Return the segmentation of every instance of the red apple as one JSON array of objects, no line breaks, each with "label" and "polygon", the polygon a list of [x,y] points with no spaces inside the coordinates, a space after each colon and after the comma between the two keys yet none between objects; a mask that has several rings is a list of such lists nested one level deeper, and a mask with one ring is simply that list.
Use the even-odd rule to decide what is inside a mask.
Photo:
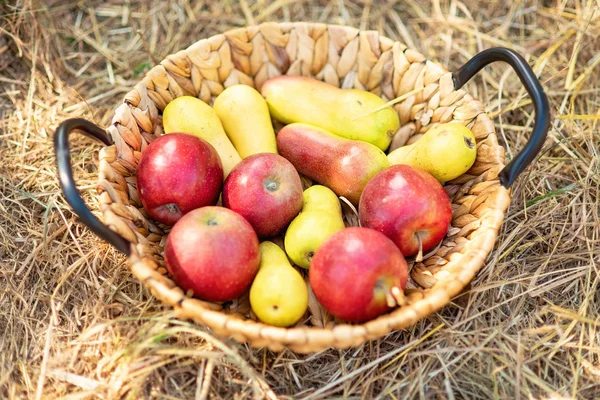
[{"label": "red apple", "polygon": [[405,259],[395,244],[383,234],[370,228],[358,227],[348,227],[337,232],[328,238],[315,253],[312,259],[309,274],[310,284],[317,299],[331,315],[350,322],[363,322],[374,318],[389,310],[393,306],[395,296],[405,289],[408,277],[408,269]]},{"label": "red apple", "polygon": [[274,236],[283,231],[294,217],[298,215],[303,205],[303,189],[300,176],[292,164],[282,156],[272,153],[258,153],[245,158],[238,164],[234,168],[225,180],[223,188],[223,205],[242,215],[250,223],[261,238]]},{"label": "red apple", "polygon": [[383,233],[397,245],[405,257],[412,256],[423,252],[433,249],[446,236],[452,217],[452,209],[449,197],[441,184],[432,175],[421,169],[405,165],[394,165],[383,170],[373,177],[366,185],[359,203],[359,215],[361,226],[372,228]]},{"label": "red apple", "polygon": [[186,291],[191,289],[195,297],[210,301],[225,301],[237,298],[249,287],[259,268],[260,257],[258,237],[248,222],[240,215],[226,208],[217,206],[206,206],[187,213],[174,225],[167,238],[164,255],[167,269],[177,284]]},{"label": "red apple", "polygon": [[137,188],[139,197],[146,212],[155,220],[165,224],[172,225],[184,215],[194,209],[217,203],[223,184],[223,171],[220,157],[213,146],[201,138],[184,133],[171,133],[159,137],[150,143],[142,154],[137,171]]}]

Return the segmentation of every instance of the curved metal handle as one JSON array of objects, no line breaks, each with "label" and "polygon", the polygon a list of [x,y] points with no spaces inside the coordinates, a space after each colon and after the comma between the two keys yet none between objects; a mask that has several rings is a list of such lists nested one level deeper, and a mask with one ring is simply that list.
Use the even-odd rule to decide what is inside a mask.
[{"label": "curved metal handle", "polygon": [[130,243],[120,235],[110,229],[94,216],[85,204],[78,191],[74,180],[71,165],[70,150],[68,141],[70,133],[76,130],[80,130],[88,137],[93,138],[102,142],[108,146],[112,144],[112,140],[102,128],[84,119],[77,118],[66,120],[59,125],[54,136],[54,144],[59,180],[65,198],[81,221],[100,237],[111,244],[124,254],[130,256]]},{"label": "curved metal handle", "polygon": [[527,91],[533,103],[535,112],[535,119],[531,137],[525,146],[502,170],[499,174],[499,178],[502,185],[507,188],[511,186],[519,175],[535,158],[544,144],[550,125],[550,111],[548,99],[537,77],[524,58],[514,51],[507,48],[498,47],[485,50],[477,54],[461,67],[453,73],[454,87],[459,89],[486,65],[496,61],[503,61],[509,64],[514,70]]}]

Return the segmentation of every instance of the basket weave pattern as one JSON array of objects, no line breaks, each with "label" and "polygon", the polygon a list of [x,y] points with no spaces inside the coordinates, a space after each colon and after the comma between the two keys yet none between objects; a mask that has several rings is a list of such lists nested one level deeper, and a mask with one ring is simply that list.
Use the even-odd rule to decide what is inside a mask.
[{"label": "basket weave pattern", "polygon": [[[444,306],[473,279],[493,247],[510,200],[509,192],[501,186],[497,177],[503,167],[504,149],[498,144],[493,125],[481,103],[462,90],[454,90],[451,73],[445,68],[404,45],[373,32],[346,27],[312,23],[267,23],[257,26],[235,29],[197,42],[186,49],[169,56],[150,71],[127,95],[116,111],[108,131],[115,144],[101,149],[98,184],[100,208],[104,222],[132,243],[132,253],[128,261],[133,274],[148,287],[154,296],[174,308],[179,317],[192,320],[209,327],[218,335],[229,336],[240,342],[249,342],[254,346],[279,350],[286,347],[298,352],[313,352],[331,347],[344,348],[378,338],[393,330],[407,327]],[[406,304],[374,320],[358,325],[339,323],[301,325],[287,329],[268,326],[237,313],[225,312],[222,305],[206,302],[186,296],[167,275],[161,253],[168,228],[151,220],[142,208],[136,189],[136,170],[141,155],[148,143],[162,134],[161,111],[177,96],[193,95],[210,104],[225,87],[239,82],[259,89],[267,79],[282,74],[312,76],[339,87],[369,90],[387,100],[403,96],[407,98],[394,105],[400,117],[401,127],[398,133],[404,142],[415,134],[423,133],[436,124],[453,121],[462,123],[472,129],[477,141],[477,160],[469,172],[444,186],[453,203],[453,218],[449,232],[435,253],[412,267],[412,287],[406,290]]]}]

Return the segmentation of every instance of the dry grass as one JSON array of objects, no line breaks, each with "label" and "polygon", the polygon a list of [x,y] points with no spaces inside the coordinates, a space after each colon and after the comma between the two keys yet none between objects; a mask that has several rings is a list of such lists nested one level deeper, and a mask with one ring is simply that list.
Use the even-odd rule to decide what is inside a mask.
[{"label": "dry grass", "polygon": [[[372,0],[306,1],[275,0],[205,1],[46,1],[20,0],[0,4],[0,398],[164,398],[418,398],[598,398],[600,394],[600,291],[598,287],[600,256],[599,184],[600,114],[600,3],[596,1],[533,1],[481,4],[475,1]],[[124,258],[80,225],[61,196],[55,173],[51,134],[63,119],[81,115],[105,126],[123,94],[157,61],[197,40],[229,28],[270,20],[307,20],[331,22],[378,30],[415,48],[454,69],[482,49],[499,45],[516,49],[535,67],[551,100],[555,119],[542,155],[513,188],[513,200],[496,247],[470,290],[442,311],[411,328],[347,351],[329,351],[309,356],[261,351],[214,338],[204,328],[174,319],[128,272]],[[487,105],[510,157],[523,147],[532,125],[532,109],[525,91],[505,64],[489,66],[468,88]],[[80,189],[89,203],[93,204],[98,145],[85,138],[73,139],[74,168]]]}]

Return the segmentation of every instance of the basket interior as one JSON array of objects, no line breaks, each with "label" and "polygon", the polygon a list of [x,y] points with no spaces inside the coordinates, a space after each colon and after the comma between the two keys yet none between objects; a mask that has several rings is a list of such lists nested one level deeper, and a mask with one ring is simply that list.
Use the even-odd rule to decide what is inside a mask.
[{"label": "basket interior", "polygon": [[[497,175],[504,165],[504,150],[498,143],[494,128],[482,104],[463,90],[454,90],[451,74],[444,66],[426,59],[421,53],[373,32],[333,25],[302,23],[266,23],[258,26],[235,29],[197,42],[186,49],[169,56],[151,70],[125,97],[123,103],[116,109],[109,132],[116,144],[102,149],[100,156],[99,197],[103,221],[134,245],[130,263],[133,273],[148,286],[154,295],[177,310],[182,317],[191,318],[239,341],[250,341],[256,346],[267,345],[274,349],[288,346],[301,351],[327,346],[347,347],[409,325],[445,305],[471,281],[492,249],[509,202],[508,191],[500,185]],[[351,325],[332,319],[313,299],[306,316],[296,327],[287,329],[268,327],[253,319],[247,296],[226,304],[213,304],[187,297],[169,278],[163,263],[162,251],[169,227],[153,222],[143,209],[136,190],[136,169],[142,153],[149,142],[163,134],[161,114],[167,103],[183,94],[195,96],[210,104],[225,87],[238,83],[250,85],[259,90],[266,80],[281,74],[311,76],[342,88],[356,88],[370,91],[387,100],[403,98],[394,106],[402,122],[397,141],[407,142],[439,123],[454,121],[467,125],[476,135],[478,153],[476,162],[466,174],[446,184],[445,188],[452,201],[453,215],[451,226],[443,242],[419,264],[408,258],[411,273],[405,305],[368,323]],[[356,219],[350,208],[345,208],[346,225],[356,225]]]}]

